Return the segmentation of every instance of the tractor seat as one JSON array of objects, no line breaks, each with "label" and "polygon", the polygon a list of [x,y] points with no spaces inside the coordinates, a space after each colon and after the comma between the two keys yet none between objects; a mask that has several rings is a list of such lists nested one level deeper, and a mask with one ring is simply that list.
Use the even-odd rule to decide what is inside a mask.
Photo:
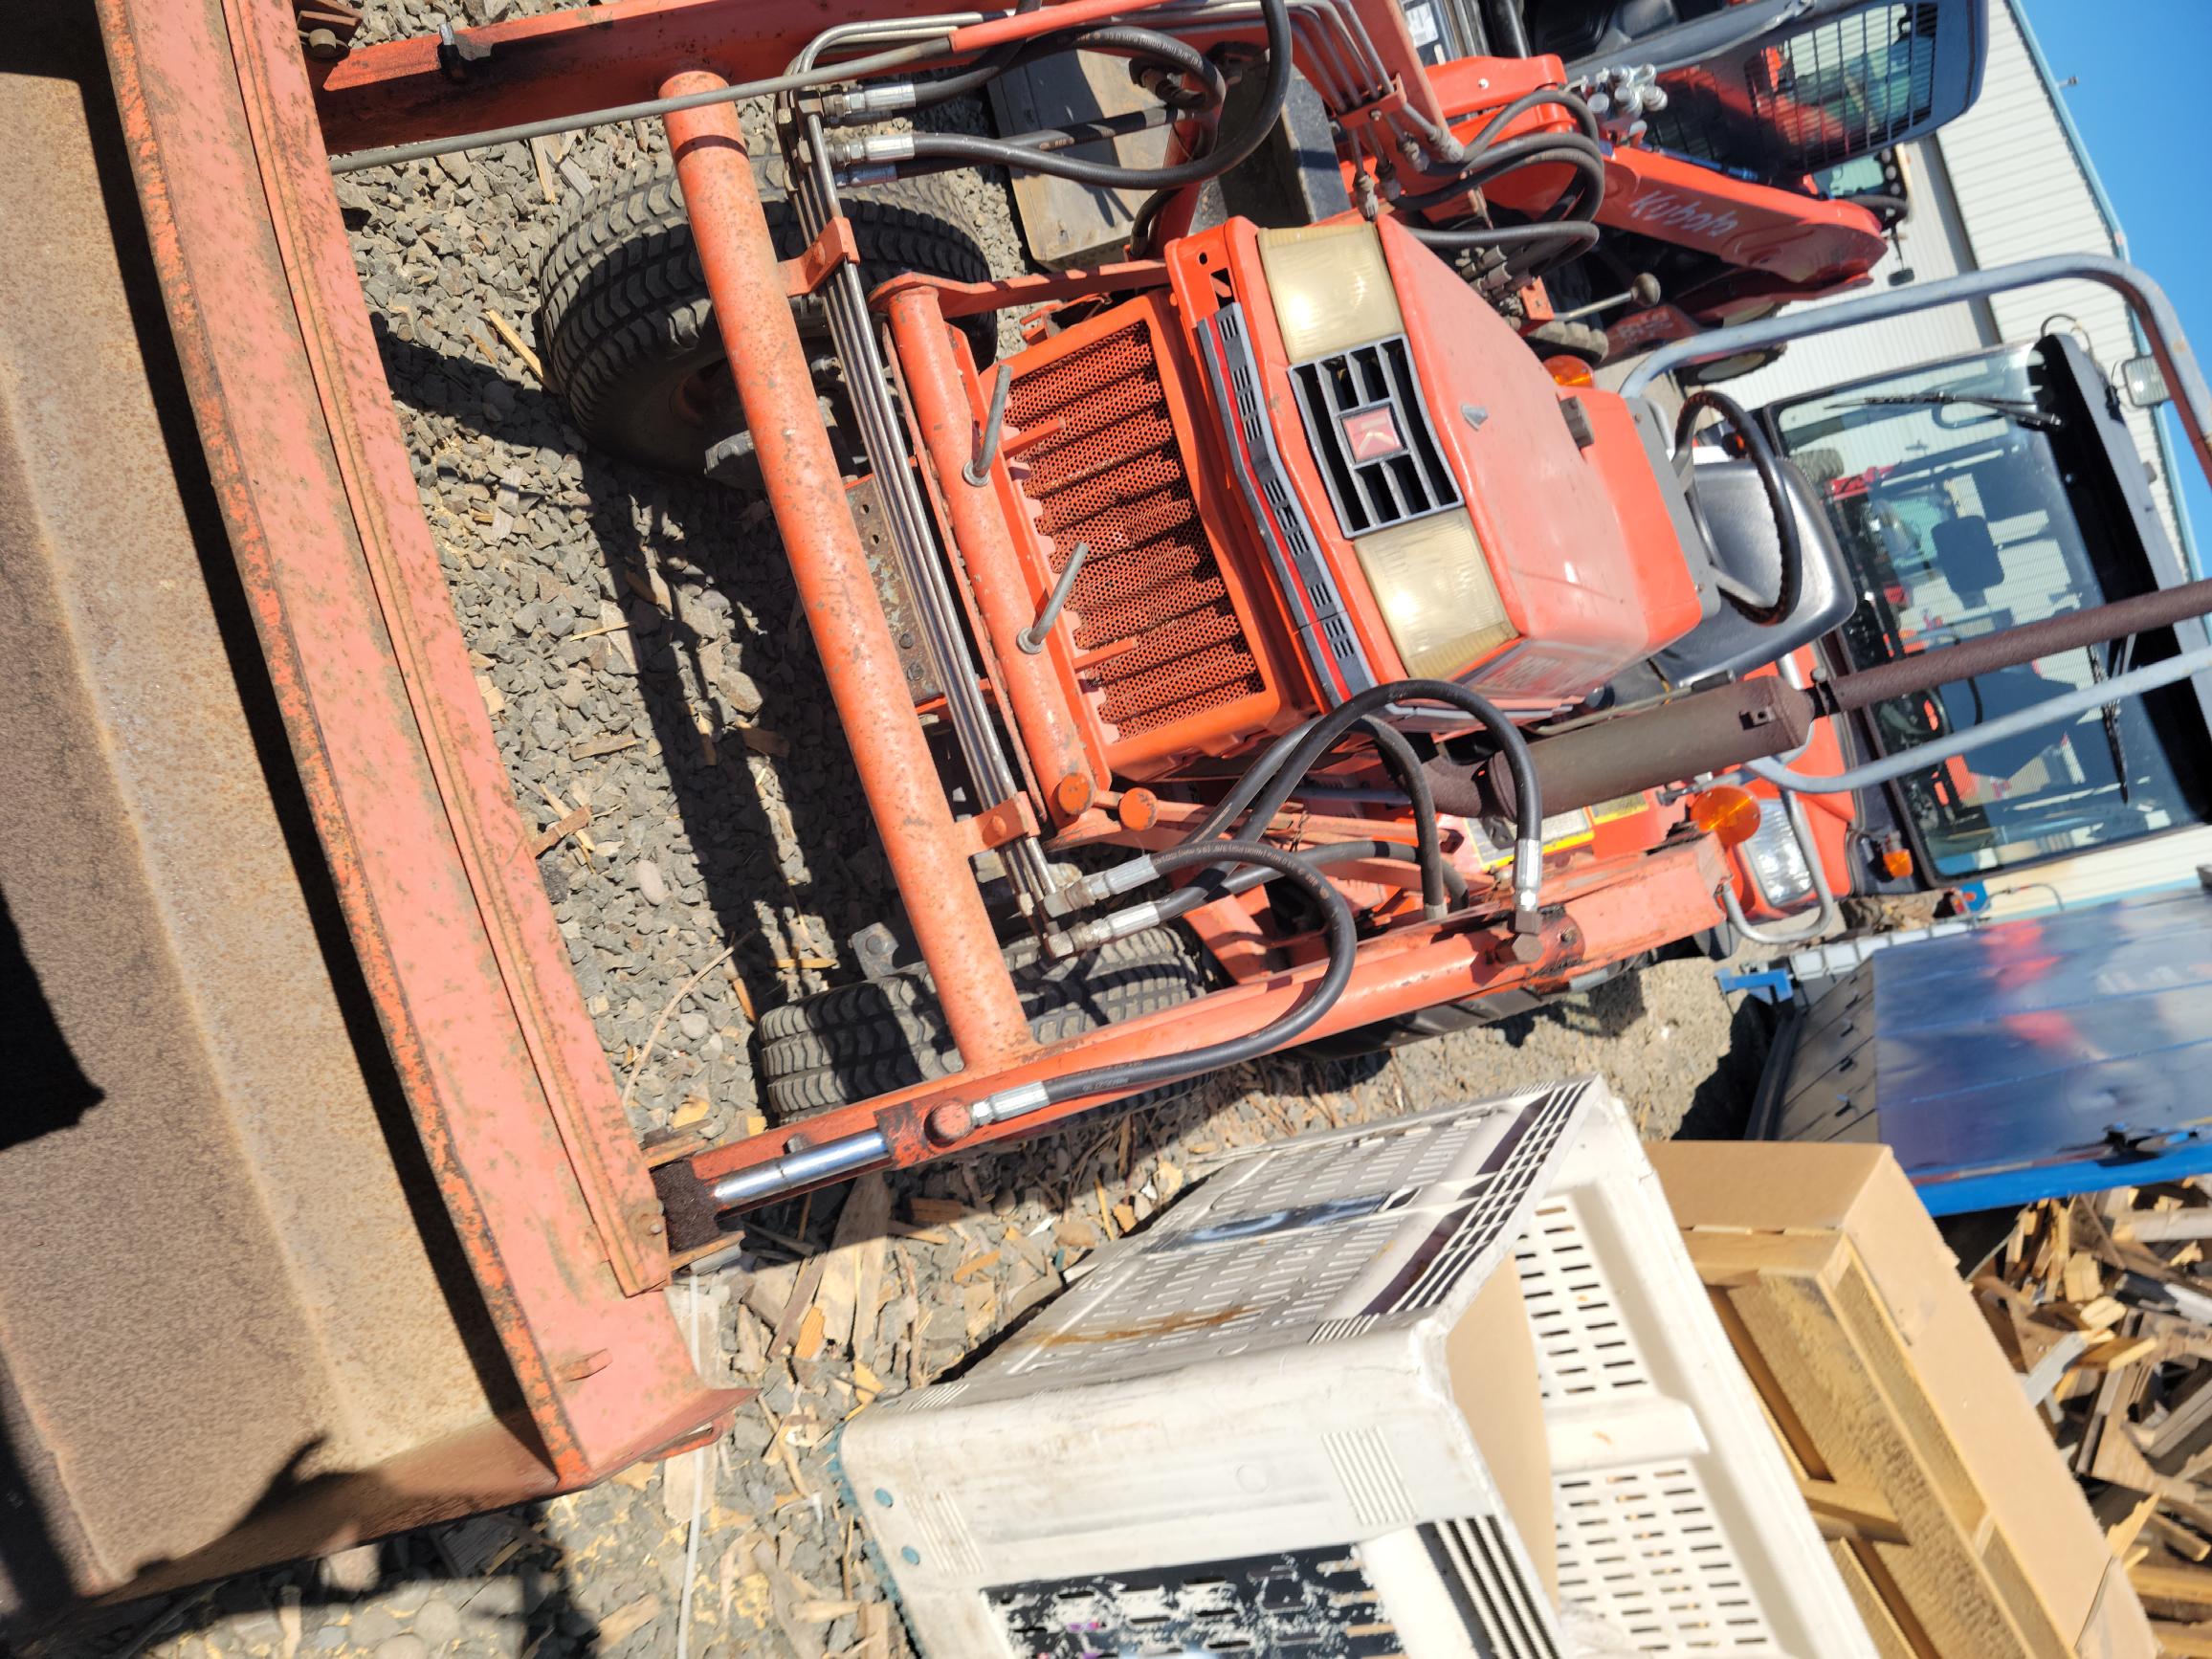
[{"label": "tractor seat", "polygon": [[[1796,515],[1803,568],[1793,613],[1772,626],[1756,625],[1724,603],[1691,632],[1650,659],[1668,682],[1678,687],[1719,677],[1732,677],[1775,661],[1838,627],[1854,608],[1856,598],[1841,550],[1817,495],[1793,462],[1779,460]],[[1757,472],[1748,460],[1701,461],[1690,469],[1688,491],[1691,512],[1712,564],[1759,596],[1775,595],[1781,582],[1781,546],[1770,505]]]}]

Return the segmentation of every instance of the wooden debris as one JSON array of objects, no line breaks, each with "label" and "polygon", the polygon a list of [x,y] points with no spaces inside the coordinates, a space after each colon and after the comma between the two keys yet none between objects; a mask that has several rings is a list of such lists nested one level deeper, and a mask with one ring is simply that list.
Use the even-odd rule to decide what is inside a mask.
[{"label": "wooden debris", "polygon": [[659,1595],[649,1593],[614,1611],[599,1623],[596,1644],[604,1649],[614,1648],[659,1617],[663,1608]]},{"label": "wooden debris", "polygon": [[[826,1342],[858,1351],[860,1335],[872,1331],[880,1304],[883,1255],[888,1247],[884,1235],[891,1209],[891,1194],[879,1174],[870,1174],[856,1181],[850,1189],[825,1261],[822,1284],[816,1306],[823,1313]],[[871,1285],[865,1307],[862,1292],[864,1279]]]},{"label": "wooden debris", "polygon": [[2024,1210],[1992,1267],[1972,1281],[1985,1317],[2077,1474],[2096,1491],[2092,1500],[2111,1549],[2154,1616],[2154,1629],[2166,1655],[2212,1655],[2212,1330],[2190,1316],[2212,1306],[2212,1273],[2201,1273],[2203,1241],[2212,1239],[2212,1201],[2191,1182],[2041,1202]]},{"label": "wooden debris", "polygon": [[597,758],[624,751],[638,744],[641,740],[631,735],[604,735],[577,740],[570,747],[570,757],[581,760]]},{"label": "wooden debris", "polygon": [[951,1277],[956,1282],[963,1283],[976,1274],[985,1272],[999,1262],[1002,1254],[1001,1250],[994,1250],[966,1258],[952,1271]]},{"label": "wooden debris", "polygon": [[968,1205],[962,1201],[917,1196],[909,1200],[909,1212],[913,1221],[920,1226],[956,1222],[968,1217],[974,1213]]},{"label": "wooden debris", "polygon": [[539,857],[568,836],[580,830],[591,822],[591,809],[586,806],[581,806],[560,817],[532,839],[529,845],[529,853],[534,858]]},{"label": "wooden debris", "polygon": [[543,368],[539,357],[515,327],[497,312],[488,311],[484,314],[486,320],[513,352],[528,368],[533,376],[542,384],[544,379]]}]

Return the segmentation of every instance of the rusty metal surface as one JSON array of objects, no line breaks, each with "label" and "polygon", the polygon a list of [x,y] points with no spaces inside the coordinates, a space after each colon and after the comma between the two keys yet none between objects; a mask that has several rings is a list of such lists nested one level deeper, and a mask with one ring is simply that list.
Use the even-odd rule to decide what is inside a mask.
[{"label": "rusty metal surface", "polygon": [[[1065,820],[1081,812],[1093,791],[1110,782],[1102,755],[1092,754],[1058,676],[1070,653],[1070,630],[1053,630],[1043,653],[1024,653],[1017,639],[1033,622],[1049,589],[1025,569],[1011,536],[1005,504],[1015,497],[1003,455],[994,457],[984,486],[967,483],[962,471],[972,458],[981,410],[976,384],[931,289],[917,286],[900,290],[888,300],[890,325],[908,395],[908,406],[936,475],[937,490],[988,639],[1000,695],[1010,704],[1010,721],[1055,815]],[[1073,813],[1060,808],[1060,787],[1072,782],[1080,788],[1081,801]]]},{"label": "rusty metal surface", "polygon": [[695,1429],[730,1402],[701,1388],[663,1301],[644,1291],[666,1272],[656,1203],[617,1102],[531,860],[415,493],[328,176],[289,8],[280,0],[100,0],[100,15],[149,242],[196,428],[314,827],[401,1087],[556,1481],[579,1484]]},{"label": "rusty metal surface", "polygon": [[14,673],[0,717],[0,1608],[123,1584],[151,1563],[196,1554],[263,1500],[485,1424],[514,1394],[356,985],[325,960],[335,919],[304,819],[207,478],[188,462],[190,436],[90,4],[59,4],[17,20],[0,68],[0,218],[11,234],[0,274],[0,652]]},{"label": "rusty metal surface", "polygon": [[913,600],[894,548],[878,481],[871,476],[858,479],[847,489],[846,498],[895,647],[908,697],[917,706],[943,695],[922,638]]},{"label": "rusty metal surface", "polygon": [[918,15],[944,11],[941,0],[615,0],[614,4],[570,7],[462,31],[473,45],[489,49],[457,81],[440,67],[435,35],[392,41],[356,51],[333,63],[309,66],[332,153],[476,130],[558,113],[576,113],[652,98],[662,80],[686,69],[703,69],[734,82],[778,76],[815,33],[840,21]]},{"label": "rusty metal surface", "polygon": [[[733,106],[721,103],[667,116],[668,135],[701,265],[797,589],[873,814],[956,1043],[970,1067],[995,1066],[1031,1047],[1029,1030],[958,835],[934,761],[912,709],[897,653],[840,482]],[[714,88],[717,77],[697,71],[673,77],[660,91],[674,98]]]}]

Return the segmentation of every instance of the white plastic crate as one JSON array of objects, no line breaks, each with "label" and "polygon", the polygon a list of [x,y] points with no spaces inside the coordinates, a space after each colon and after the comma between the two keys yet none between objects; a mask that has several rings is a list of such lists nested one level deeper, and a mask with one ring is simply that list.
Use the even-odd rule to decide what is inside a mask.
[{"label": "white plastic crate", "polygon": [[[1626,1118],[1601,1081],[1586,1080],[1255,1150],[1202,1183],[1142,1233],[1106,1246],[1083,1279],[962,1379],[870,1409],[844,1429],[838,1463],[898,1589],[917,1638],[932,1659],[1285,1653],[1314,1659],[1449,1655],[1560,1659],[1569,1653],[1476,1433],[1528,1385],[1525,1339],[1499,1346],[1493,1380],[1454,1331],[1487,1341],[1474,1303],[1496,1267],[1514,1260],[1536,1346],[1562,1593],[1635,1651],[1860,1659],[1872,1651],[1691,1268]],[[1523,1523],[1542,1525],[1541,1463]]]}]

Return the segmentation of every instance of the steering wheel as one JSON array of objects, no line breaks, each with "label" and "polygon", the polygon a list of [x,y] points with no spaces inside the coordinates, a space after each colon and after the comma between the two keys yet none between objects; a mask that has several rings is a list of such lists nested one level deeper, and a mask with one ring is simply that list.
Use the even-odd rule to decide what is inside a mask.
[{"label": "steering wheel", "polygon": [[1778,594],[1766,604],[1725,572],[1716,572],[1716,583],[1724,599],[1744,618],[1761,627],[1777,626],[1796,610],[1802,586],[1803,551],[1796,516],[1778,459],[1764,434],[1740,405],[1721,392],[1701,387],[1686,395],[1675,425],[1674,445],[1677,453],[1685,452],[1702,412],[1711,411],[1737,434],[1765,493],[1777,531],[1781,560],[1781,579]]}]

